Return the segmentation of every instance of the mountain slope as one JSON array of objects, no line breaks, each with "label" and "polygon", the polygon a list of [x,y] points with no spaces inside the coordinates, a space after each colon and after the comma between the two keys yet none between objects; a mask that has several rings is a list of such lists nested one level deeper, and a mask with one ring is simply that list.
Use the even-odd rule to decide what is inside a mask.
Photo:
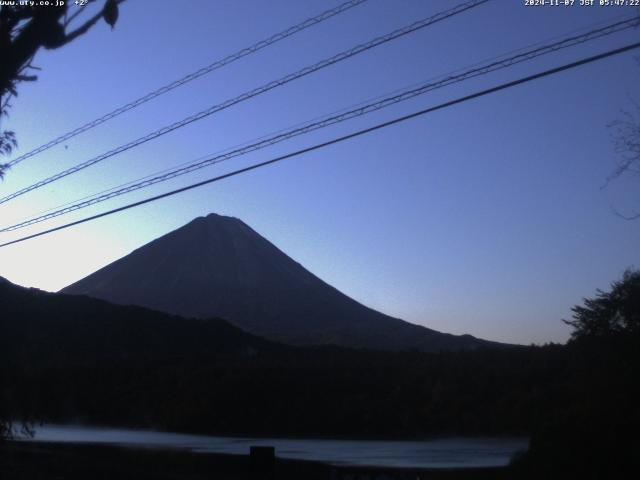
[{"label": "mountain slope", "polygon": [[467,335],[461,336],[448,335],[390,317],[360,304],[316,277],[238,219],[213,214],[193,220],[186,225],[155,240],[83,279],[63,289],[62,293],[86,295],[125,305],[138,305],[181,316],[201,318],[216,317],[223,318],[247,331],[272,340],[298,345],[333,344],[343,346],[395,350],[415,349],[429,351],[467,349],[492,344]]}]

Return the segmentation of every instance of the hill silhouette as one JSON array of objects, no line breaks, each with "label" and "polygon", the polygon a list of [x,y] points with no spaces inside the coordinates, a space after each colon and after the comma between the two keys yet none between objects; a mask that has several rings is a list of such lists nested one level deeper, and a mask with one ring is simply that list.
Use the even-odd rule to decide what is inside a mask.
[{"label": "hill silhouette", "polygon": [[148,358],[162,358],[183,357],[188,354],[201,359],[250,354],[260,351],[281,349],[285,348],[245,332],[220,319],[187,319],[135,306],[119,306],[100,300],[82,296],[67,296],[19,286],[0,277],[0,304],[2,308],[2,315],[0,319],[1,347],[10,360],[20,362],[32,356],[43,358],[53,358],[57,362],[71,361],[78,362],[101,360]]},{"label": "hill silhouette", "polygon": [[521,434],[550,408],[538,395],[544,381],[557,376],[557,358],[565,355],[558,349],[517,348],[481,349],[444,353],[392,352],[324,346],[309,347],[287,346],[262,339],[218,319],[187,319],[135,306],[122,306],[87,297],[44,292],[0,281],[0,418],[31,418],[55,422],[144,427],[166,430],[218,434],[411,437],[438,434]]}]

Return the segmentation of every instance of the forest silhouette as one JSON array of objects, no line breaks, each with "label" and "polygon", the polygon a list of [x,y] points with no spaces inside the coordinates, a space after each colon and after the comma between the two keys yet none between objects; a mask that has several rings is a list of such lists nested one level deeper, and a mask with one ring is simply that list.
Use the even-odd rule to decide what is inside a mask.
[{"label": "forest silhouette", "polygon": [[0,286],[2,359],[0,365],[3,390],[3,416],[30,421],[75,422],[215,434],[379,438],[422,438],[435,435],[531,435],[531,451],[514,463],[521,475],[580,471],[581,478],[594,478],[636,466],[634,434],[639,420],[637,376],[640,367],[639,338],[640,272],[630,271],[607,292],[601,292],[574,309],[573,336],[569,344],[432,353],[408,352],[383,352],[332,347],[292,347],[270,342],[246,333],[221,320],[184,319],[137,307],[124,307],[85,297],[47,293],[2,282]]}]

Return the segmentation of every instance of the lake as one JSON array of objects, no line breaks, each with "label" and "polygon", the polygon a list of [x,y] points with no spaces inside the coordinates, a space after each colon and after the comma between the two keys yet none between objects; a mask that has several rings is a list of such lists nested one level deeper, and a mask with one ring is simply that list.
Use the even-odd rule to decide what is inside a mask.
[{"label": "lake", "polygon": [[453,437],[437,439],[402,441],[305,439],[227,437],[183,434],[141,430],[61,425],[45,425],[37,427],[34,438],[23,441],[106,444],[133,447],[185,449],[191,452],[248,455],[250,446],[274,445],[277,457],[289,459],[317,461],[334,465],[410,468],[459,468],[492,467],[507,465],[514,454],[528,449],[528,440],[524,438]]}]

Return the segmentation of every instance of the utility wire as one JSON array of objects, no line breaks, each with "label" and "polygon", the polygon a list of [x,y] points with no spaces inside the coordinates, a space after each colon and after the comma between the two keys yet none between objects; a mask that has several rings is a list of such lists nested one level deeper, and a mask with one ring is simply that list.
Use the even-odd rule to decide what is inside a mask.
[{"label": "utility wire", "polygon": [[126,210],[165,198],[253,170],[276,163],[339,143],[421,116],[500,91],[594,62],[639,48],[640,42],[636,42],[604,53],[589,57],[567,64],[528,76],[493,87],[406,115],[321,143],[259,163],[155,196],[56,227],[0,244],[0,248],[25,241]]},{"label": "utility wire", "polygon": [[135,147],[218,112],[315,72],[334,64],[406,35],[414,32],[449,18],[486,3],[491,0],[471,0],[458,5],[452,8],[423,19],[340,53],[259,87],[185,118],[181,120],[100,155],[15,192],[0,199],[0,204],[5,203],[17,197],[77,172],[111,157]]},{"label": "utility wire", "polygon": [[427,82],[403,91],[395,95],[330,116],[287,130],[282,131],[277,134],[210,157],[205,157],[160,173],[155,176],[151,175],[137,181],[131,182],[64,205],[59,208],[0,229],[0,232],[9,232],[51,219],[161,182],[256,151],[292,138],[364,115],[413,98],[431,91],[515,65],[563,49],[571,47],[628,29],[638,24],[638,17],[632,17],[579,35],[566,38],[556,42],[533,49],[477,67],[458,74],[447,76],[436,82]]},{"label": "utility wire", "polygon": [[252,54],[348,10],[369,0],[350,0],[334,8],[325,11],[300,23],[229,55],[181,78],[163,86],[94,120],[64,134],[26,153],[7,163],[8,168],[13,166],[97,126],[172,90],[194,80],[232,63],[237,60]]}]

